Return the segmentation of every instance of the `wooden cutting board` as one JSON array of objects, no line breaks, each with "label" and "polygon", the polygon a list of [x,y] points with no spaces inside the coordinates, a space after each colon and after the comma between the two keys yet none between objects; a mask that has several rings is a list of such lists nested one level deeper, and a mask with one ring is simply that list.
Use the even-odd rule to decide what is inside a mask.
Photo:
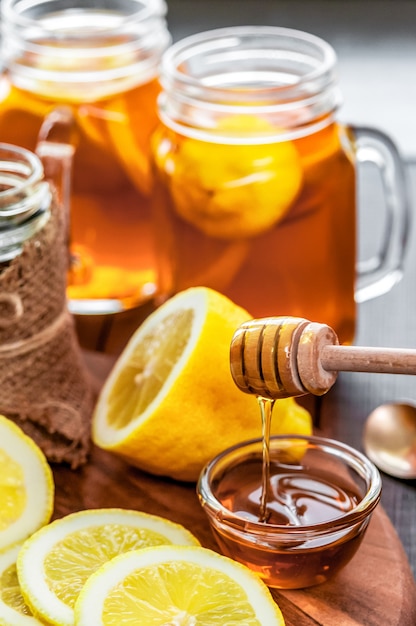
[{"label": "wooden cutting board", "polygon": [[[344,570],[331,581],[306,590],[272,592],[284,615],[287,626],[416,626],[416,586],[408,561],[398,537],[382,507],[378,505],[359,550]],[[89,463],[75,471],[63,466],[55,467],[56,499],[55,518],[77,510],[107,507],[131,508],[162,516],[184,525],[193,532],[205,547],[218,549],[213,538],[205,515],[198,501],[194,484],[182,483],[150,475],[128,465],[119,458],[93,447]],[[87,361],[98,386],[108,370],[108,362],[88,355]]]}]

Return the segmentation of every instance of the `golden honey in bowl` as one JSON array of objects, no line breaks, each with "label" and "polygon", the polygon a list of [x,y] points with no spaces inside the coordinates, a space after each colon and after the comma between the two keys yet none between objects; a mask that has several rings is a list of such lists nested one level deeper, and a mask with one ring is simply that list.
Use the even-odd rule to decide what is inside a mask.
[{"label": "golden honey in bowl", "polygon": [[[70,174],[71,185],[69,222],[70,226],[71,260],[68,295],[72,312],[83,314],[107,314],[139,306],[154,297],[157,287],[150,207],[151,177],[149,158],[150,136],[157,124],[156,101],[160,89],[156,72],[160,57],[170,41],[164,18],[166,9],[164,3],[145,0],[124,0],[112,3],[39,1],[30,6],[20,0],[6,0],[2,5],[4,70],[1,78],[0,113],[0,133],[3,140],[35,150],[45,133],[58,145],[67,141],[74,150]],[[56,119],[58,111],[66,111],[66,125]]]},{"label": "golden honey in bowl", "polygon": [[[300,466],[283,468],[273,464],[271,470],[267,525],[300,526],[317,524],[329,521],[353,509],[359,500],[358,494],[333,482],[332,476],[314,476],[307,472]],[[292,552],[284,549],[280,551],[266,545],[261,548],[258,543],[253,548],[246,543],[229,537],[226,532],[216,529],[216,537],[223,552],[256,570],[262,576],[266,570],[269,585],[276,579],[279,587],[305,587],[311,585],[311,575],[314,583],[322,582],[332,575],[350,559],[355,552],[360,536],[357,534],[347,542],[342,540],[328,545],[324,539],[315,541],[313,549],[300,549],[298,555],[294,547]],[[246,463],[243,468],[236,469],[222,481],[216,492],[216,496],[223,506],[237,514],[258,521],[259,496],[261,487],[261,462]],[[322,569],[322,573],[317,575],[317,569]]]},{"label": "golden honey in bowl", "polygon": [[225,554],[243,563],[258,573],[268,586],[283,589],[303,588],[322,583],[331,578],[350,561],[362,541],[372,513],[380,498],[381,480],[377,470],[366,457],[344,444],[320,437],[273,436],[270,440],[270,468],[265,518],[261,519],[261,498],[263,491],[263,439],[244,442],[227,450],[211,461],[202,472],[198,485],[199,497],[221,551]]}]

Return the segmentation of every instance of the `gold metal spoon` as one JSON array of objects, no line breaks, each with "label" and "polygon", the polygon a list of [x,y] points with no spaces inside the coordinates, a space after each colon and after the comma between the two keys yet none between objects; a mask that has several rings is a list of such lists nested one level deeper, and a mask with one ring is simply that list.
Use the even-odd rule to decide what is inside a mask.
[{"label": "gold metal spoon", "polygon": [[403,403],[391,403],[381,405],[372,411],[366,421],[363,433],[363,444],[366,455],[383,471],[392,476],[404,479],[416,479],[416,406]]}]

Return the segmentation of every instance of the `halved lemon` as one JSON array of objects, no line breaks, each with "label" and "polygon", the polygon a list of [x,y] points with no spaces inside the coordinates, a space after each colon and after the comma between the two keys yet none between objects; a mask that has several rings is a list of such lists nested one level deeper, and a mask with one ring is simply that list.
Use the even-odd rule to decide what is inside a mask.
[{"label": "halved lemon", "polygon": [[52,514],[54,502],[54,484],[52,472],[44,454],[31,438],[24,433],[13,421],[0,415],[0,552],[18,542],[22,541],[42,526],[48,523]]},{"label": "halved lemon", "polygon": [[0,554],[0,624],[3,626],[41,626],[42,622],[33,617],[30,610],[25,603],[21,593],[16,570],[16,560],[21,544],[15,544],[13,547]]},{"label": "halved lemon", "polygon": [[232,560],[202,547],[163,546],[126,554],[112,560],[90,577],[80,594],[75,607],[76,626],[150,626],[227,626],[284,626],[284,618],[268,589],[252,571]]},{"label": "halved lemon", "polygon": [[[98,446],[117,453],[131,463],[149,472],[187,481],[195,481],[206,462],[221,451],[240,441],[261,436],[261,415],[256,398],[240,391],[234,383],[230,372],[229,355],[232,336],[239,325],[251,318],[250,314],[223,295],[209,288],[195,287],[181,292],[167,301],[147,318],[132,337],[105,382],[95,408],[92,431],[94,441]],[[290,398],[275,402],[272,432],[311,433],[311,415]]]},{"label": "halved lemon", "polygon": [[53,522],[41,529],[24,542],[17,559],[17,574],[23,598],[34,615],[50,624],[61,626],[74,624],[74,607],[76,599],[87,578],[103,564],[117,555],[129,551],[167,543],[199,546],[198,540],[182,526],[163,518],[135,511],[120,509],[94,509],[74,513]]}]

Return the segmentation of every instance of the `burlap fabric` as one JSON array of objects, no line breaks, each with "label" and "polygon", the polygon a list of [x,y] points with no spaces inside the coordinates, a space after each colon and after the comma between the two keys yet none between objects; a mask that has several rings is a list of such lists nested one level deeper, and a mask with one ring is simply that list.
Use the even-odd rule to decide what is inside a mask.
[{"label": "burlap fabric", "polygon": [[90,443],[90,426],[93,398],[87,373],[84,366],[72,318],[67,309],[66,290],[67,249],[65,245],[61,211],[55,201],[52,207],[50,219],[40,232],[25,243],[23,251],[6,267],[0,270],[0,413],[11,419],[36,441],[51,462],[66,462],[75,468],[86,461]]}]

